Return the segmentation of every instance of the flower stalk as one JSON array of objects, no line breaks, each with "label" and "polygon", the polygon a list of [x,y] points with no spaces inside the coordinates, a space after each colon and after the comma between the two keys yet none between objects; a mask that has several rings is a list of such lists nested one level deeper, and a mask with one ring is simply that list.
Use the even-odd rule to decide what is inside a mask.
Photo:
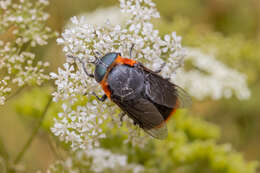
[{"label": "flower stalk", "polygon": [[28,140],[27,141],[20,152],[18,154],[14,161],[14,164],[17,165],[21,160],[24,155],[30,146],[36,136],[37,135],[40,128],[43,122],[47,112],[50,106],[52,101],[52,97],[50,97],[40,117],[37,124]]}]

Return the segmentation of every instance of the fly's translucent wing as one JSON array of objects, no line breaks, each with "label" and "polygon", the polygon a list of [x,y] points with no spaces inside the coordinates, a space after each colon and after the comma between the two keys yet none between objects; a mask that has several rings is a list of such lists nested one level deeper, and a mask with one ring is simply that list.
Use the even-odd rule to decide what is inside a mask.
[{"label": "fly's translucent wing", "polygon": [[141,66],[146,74],[146,77],[145,82],[146,80],[145,91],[146,95],[154,102],[160,105],[170,108],[174,109],[175,108],[183,108],[191,106],[192,100],[191,102],[191,97],[180,87],[170,82],[169,80],[165,79],[159,75],[148,69],[142,66]]},{"label": "fly's translucent wing", "polygon": [[179,102],[179,108],[187,108],[191,107],[192,103],[192,100],[190,96],[185,90],[178,86],[173,84],[176,90],[176,94]]},{"label": "fly's translucent wing", "polygon": [[158,127],[157,127],[150,129],[144,129],[144,131],[153,137],[161,140],[165,139],[168,135],[168,131],[167,126],[165,122],[162,122],[160,126]]}]

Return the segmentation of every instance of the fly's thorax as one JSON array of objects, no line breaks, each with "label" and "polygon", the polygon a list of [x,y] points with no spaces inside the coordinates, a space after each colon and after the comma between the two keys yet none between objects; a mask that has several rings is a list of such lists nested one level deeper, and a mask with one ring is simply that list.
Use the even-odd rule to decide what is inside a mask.
[{"label": "fly's thorax", "polygon": [[120,54],[121,53],[108,53],[99,60],[96,65],[94,75],[95,79],[97,82],[101,82],[107,72],[109,68]]},{"label": "fly's thorax", "polygon": [[107,80],[109,87],[113,96],[116,96],[122,99],[127,100],[135,99],[140,97],[144,90],[145,79],[144,74],[139,68],[135,67],[130,67],[132,66],[121,64],[123,65],[117,65],[109,72]]}]

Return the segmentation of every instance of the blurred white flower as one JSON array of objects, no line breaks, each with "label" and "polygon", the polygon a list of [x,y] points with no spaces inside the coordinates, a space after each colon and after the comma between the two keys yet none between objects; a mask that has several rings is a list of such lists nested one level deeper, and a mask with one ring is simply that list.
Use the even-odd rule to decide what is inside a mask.
[{"label": "blurred white flower", "polygon": [[188,93],[200,100],[204,99],[206,97],[210,97],[216,100],[224,97],[229,99],[232,95],[234,93],[238,99],[248,99],[250,96],[250,91],[248,88],[246,81],[246,76],[239,72],[226,66],[226,65],[215,59],[214,55],[204,53],[198,49],[189,48],[187,51],[187,56],[186,60],[191,62],[194,67],[196,67],[188,71],[181,68],[176,78],[176,83],[183,86],[187,89]]},{"label": "blurred white flower", "polygon": [[[72,158],[68,158],[65,160],[59,160],[55,161],[55,163],[49,165],[49,166],[46,171],[46,173],[60,173],[58,172],[67,173],[80,173],[80,172],[79,168],[73,165],[73,161]],[[42,173],[42,171],[37,171],[37,173]]]},{"label": "blurred white flower", "polygon": [[128,160],[127,156],[119,154],[112,153],[111,151],[101,148],[95,148],[97,149],[87,150],[82,150],[78,151],[75,153],[70,157],[63,161],[57,161],[53,164],[48,167],[47,173],[66,172],[70,173],[89,172],[99,173],[106,172],[110,172],[117,173],[126,172],[139,173],[144,171],[144,169],[141,165],[135,164],[129,164],[127,160]]},{"label": "blurred white flower", "polygon": [[109,150],[101,149],[103,148],[99,148],[97,149],[89,150],[84,153],[88,156],[92,158],[91,170],[93,170],[93,172],[104,172],[104,170],[108,169],[113,170],[113,169],[117,172],[119,172],[120,166],[122,170],[122,168],[126,168],[128,165],[127,160],[127,156],[123,155],[115,154],[111,153]]},{"label": "blurred white flower", "polygon": [[0,8],[4,9],[5,11],[10,4],[11,6],[11,0],[1,0],[0,3]]},{"label": "blurred white flower", "polygon": [[48,17],[48,13],[43,12],[43,6],[49,5],[47,0],[38,1],[33,3],[27,0],[17,2],[12,2],[8,0],[2,1],[0,3],[0,29],[3,34],[4,41],[0,41],[0,71],[4,79],[0,82],[0,104],[4,104],[6,97],[11,91],[11,85],[14,86],[12,83],[17,84],[19,88],[24,85],[33,85],[35,84],[40,85],[44,80],[49,79],[49,76],[44,73],[45,68],[49,65],[47,62],[35,61],[35,54],[31,52],[29,48],[39,45],[41,46],[47,44],[47,40],[54,35],[50,28],[46,27],[46,21]]},{"label": "blurred white flower", "polygon": [[[128,17],[125,13],[121,13],[120,10],[120,8],[116,6],[111,6],[111,7],[96,9],[95,11],[81,14],[78,17],[78,18],[85,17],[85,22],[88,24],[101,26],[105,26],[106,24],[104,21],[108,20],[112,25],[120,24],[126,21]],[[67,27],[69,28],[71,23],[69,23]]]},{"label": "blurred white flower", "polygon": [[7,86],[8,85],[8,81],[11,79],[7,76],[3,78],[0,82],[0,105],[3,105],[6,99],[5,97],[11,90],[12,89]]}]

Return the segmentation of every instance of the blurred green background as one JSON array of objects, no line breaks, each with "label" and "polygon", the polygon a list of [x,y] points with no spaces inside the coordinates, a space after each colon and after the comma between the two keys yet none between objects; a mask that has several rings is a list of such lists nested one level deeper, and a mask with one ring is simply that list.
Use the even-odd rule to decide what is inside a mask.
[{"label": "blurred green background", "polygon": [[[217,51],[217,59],[248,76],[248,84],[252,95],[250,99],[241,101],[235,98],[215,101],[208,99],[201,101],[194,100],[191,112],[195,115],[203,116],[206,120],[220,126],[222,133],[220,143],[231,143],[237,151],[242,152],[246,160],[260,160],[260,96],[260,0],[156,0],[157,7],[162,19],[154,21],[156,26],[162,34],[176,31],[178,35],[183,36],[183,46],[187,47],[197,47],[206,50],[208,46],[216,47]],[[24,109],[28,107],[28,111],[36,116],[40,114],[42,102],[46,102],[43,98],[45,94],[39,96],[39,92],[30,88],[26,88],[0,108],[0,144],[4,143],[5,148],[9,153],[11,158],[16,156],[28,138],[37,121],[37,119],[20,115],[25,113]],[[50,15],[48,23],[51,28],[61,33],[70,17],[78,15],[82,13],[95,11],[97,9],[119,4],[117,0],[56,0],[51,2],[46,10]],[[23,162],[27,165],[29,172],[33,172],[39,169],[44,171],[50,163],[57,159],[50,146],[51,140],[44,129],[39,134],[26,154]],[[57,46],[54,38],[44,47],[35,49],[39,59],[48,60],[51,64],[49,71],[57,71],[57,67],[61,66],[65,60],[61,47]],[[28,92],[36,94],[33,100],[26,96]],[[18,102],[23,98],[23,104]],[[31,104],[35,108],[32,111]]]}]

